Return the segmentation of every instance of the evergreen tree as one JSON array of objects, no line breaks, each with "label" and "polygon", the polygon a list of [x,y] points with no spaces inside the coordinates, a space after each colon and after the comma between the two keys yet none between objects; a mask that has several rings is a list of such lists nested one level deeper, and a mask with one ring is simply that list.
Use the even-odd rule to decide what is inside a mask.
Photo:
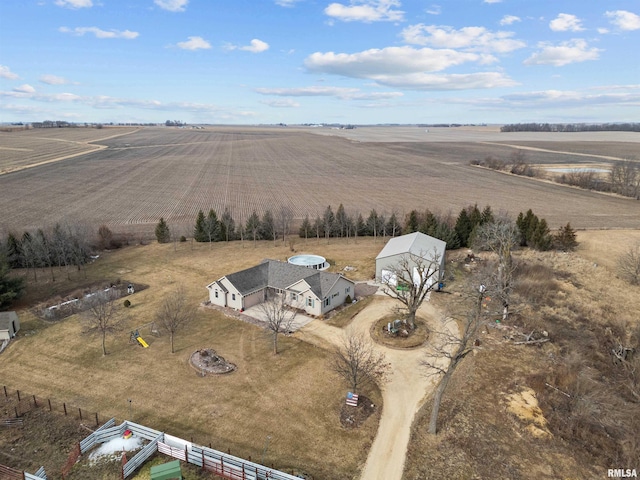
[{"label": "evergreen tree", "polygon": [[450,250],[460,248],[460,241],[456,232],[455,229],[451,228],[446,222],[439,222],[432,236],[446,242],[446,249]]},{"label": "evergreen tree", "polygon": [[419,227],[419,216],[417,210],[411,210],[406,219],[404,231],[407,233],[413,233],[418,231]]},{"label": "evergreen tree", "polygon": [[168,225],[162,217],[156,226],[155,231],[155,235],[157,239],[158,243],[170,243],[170,231]]},{"label": "evergreen tree", "polygon": [[533,234],[532,238],[533,248],[541,251],[545,251],[551,248],[553,243],[553,239],[550,233],[546,220],[544,219],[540,219]]},{"label": "evergreen tree", "polygon": [[275,240],[275,223],[273,215],[271,210],[266,210],[263,215],[260,228],[260,235],[262,239],[269,240]]},{"label": "evergreen tree", "polygon": [[299,230],[299,236],[306,239],[308,238],[312,231],[312,227],[308,214],[305,217]]},{"label": "evergreen tree", "polygon": [[220,223],[218,219],[217,215],[214,209],[210,209],[206,218],[204,222],[204,233],[205,241],[207,241],[211,244],[213,242],[222,240]]},{"label": "evergreen tree", "polygon": [[194,237],[195,241],[200,242],[204,242],[209,240],[206,233],[205,226],[205,217],[203,211],[199,210],[198,212],[194,229]]},{"label": "evergreen tree", "polygon": [[9,273],[10,267],[6,256],[4,252],[0,252],[0,308],[8,306],[11,302],[19,297],[24,287],[22,278],[10,278]]},{"label": "evergreen tree", "polygon": [[254,210],[247,220],[245,228],[246,230],[253,240],[255,245],[256,240],[260,238],[260,219],[258,215],[255,210]]},{"label": "evergreen tree", "polygon": [[343,237],[346,236],[347,216],[343,204],[341,203],[338,208],[336,212],[335,219],[335,236]]},{"label": "evergreen tree", "polygon": [[494,221],[494,216],[491,208],[488,204],[483,210],[481,214],[481,217],[480,224],[491,223]]},{"label": "evergreen tree", "polygon": [[455,231],[458,237],[461,247],[469,247],[469,238],[473,229],[471,222],[467,213],[467,209],[465,208],[460,211],[460,212],[457,218],[455,227]]},{"label": "evergreen tree", "polygon": [[439,222],[437,218],[431,211],[427,210],[421,223],[419,227],[419,231],[427,235],[435,237]]},{"label": "evergreen tree", "polygon": [[477,204],[475,204],[468,213],[469,219],[471,223],[472,227],[472,228],[482,223],[482,215],[479,209],[478,208]]},{"label": "evergreen tree", "polygon": [[576,232],[570,225],[570,223],[567,223],[566,226],[560,228],[557,234],[555,235],[554,240],[555,245],[560,249],[564,251],[574,251],[578,244],[576,237]]},{"label": "evergreen tree", "polygon": [[235,240],[235,222],[229,209],[226,207],[219,221],[220,236],[221,240],[226,241]]},{"label": "evergreen tree", "polygon": [[325,210],[322,218],[323,222],[324,234],[325,238],[329,238],[334,230],[335,220],[335,216],[332,210],[330,204]]},{"label": "evergreen tree", "polygon": [[379,230],[379,225],[378,214],[376,210],[372,209],[368,218],[366,222],[366,235],[376,237],[382,234]]},{"label": "evergreen tree", "polygon": [[355,230],[356,236],[366,236],[367,234],[367,227],[363,217],[361,213],[358,213],[356,218],[355,221]]},{"label": "evergreen tree", "polygon": [[14,233],[9,233],[6,240],[6,259],[8,263],[10,268],[19,268],[23,266],[23,262],[21,256],[20,240],[16,237]]}]

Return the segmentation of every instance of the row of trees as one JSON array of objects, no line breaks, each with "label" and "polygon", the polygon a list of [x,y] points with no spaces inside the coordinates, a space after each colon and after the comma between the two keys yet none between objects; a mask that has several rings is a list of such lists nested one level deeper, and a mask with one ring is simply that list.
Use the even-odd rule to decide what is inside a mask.
[{"label": "row of trees", "polygon": [[53,227],[48,229],[39,229],[35,231],[26,231],[20,236],[10,232],[3,243],[3,254],[10,268],[24,268],[31,269],[36,282],[38,269],[49,269],[52,281],[55,281],[55,272],[54,267],[64,267],[69,278],[70,274],[70,267],[75,267],[79,270],[83,268],[90,259],[92,234],[89,228],[80,224],[57,224]]},{"label": "row of trees", "polygon": [[501,132],[584,132],[607,131],[629,131],[640,132],[640,123],[616,123],[594,124],[577,123],[565,124],[535,123],[521,123],[517,124],[509,124],[501,127]]}]

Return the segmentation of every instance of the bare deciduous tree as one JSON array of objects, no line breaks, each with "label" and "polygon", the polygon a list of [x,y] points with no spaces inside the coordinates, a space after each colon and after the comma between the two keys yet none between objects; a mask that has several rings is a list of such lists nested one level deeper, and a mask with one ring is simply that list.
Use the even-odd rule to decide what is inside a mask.
[{"label": "bare deciduous tree", "polygon": [[507,320],[509,313],[509,302],[513,285],[513,274],[514,270],[512,258],[512,252],[519,244],[520,234],[517,224],[507,217],[500,217],[494,221],[483,224],[477,230],[474,241],[474,247],[490,251],[497,255],[498,259],[497,279],[494,294],[498,296],[502,302],[502,316],[503,322]]},{"label": "bare deciduous tree", "polygon": [[268,292],[268,298],[258,306],[263,315],[266,323],[264,328],[272,338],[274,356],[278,353],[278,338],[279,334],[289,332],[297,313],[296,310],[291,308],[286,299],[287,292],[280,294]]},{"label": "bare deciduous tree", "polygon": [[619,256],[617,263],[617,268],[619,276],[633,285],[640,285],[640,242],[635,245],[629,247]]},{"label": "bare deciduous tree", "polygon": [[278,216],[279,223],[279,227],[282,237],[283,243],[286,243],[286,239],[287,235],[289,235],[291,227],[291,223],[293,219],[293,212],[289,206],[283,205],[280,209]]},{"label": "bare deciduous tree", "polygon": [[346,332],[341,346],[336,348],[333,355],[332,370],[348,384],[350,389],[355,393],[368,386],[372,383],[383,383],[389,370],[389,365],[386,361],[384,354],[376,351],[373,343],[362,335],[351,332]]},{"label": "bare deciduous tree", "polygon": [[449,316],[442,318],[442,326],[439,331],[431,332],[433,340],[425,358],[421,363],[427,370],[427,375],[442,376],[434,395],[432,408],[428,430],[429,434],[436,434],[439,410],[443,395],[454,372],[459,364],[473,350],[473,343],[483,319],[482,302],[485,292],[485,288],[482,284],[478,289],[475,302],[466,315],[462,316],[457,322],[455,318]]},{"label": "bare deciduous tree", "polygon": [[187,300],[183,287],[179,288],[167,295],[164,299],[160,307],[156,313],[155,319],[159,326],[169,334],[171,349],[171,353],[174,353],[174,338],[177,332],[185,327],[194,319],[196,312],[196,307]]},{"label": "bare deciduous tree", "polygon": [[399,301],[404,307],[406,322],[409,329],[414,329],[416,312],[428,295],[439,284],[439,274],[440,256],[435,250],[431,252],[407,253],[394,265],[386,269],[390,272],[381,282],[388,286],[384,290],[385,294]]},{"label": "bare deciduous tree", "polygon": [[106,290],[95,291],[91,293],[83,301],[85,309],[83,315],[85,322],[85,331],[88,333],[95,333],[101,335],[103,355],[107,355],[106,344],[106,338],[107,334],[112,334],[120,330],[124,317],[121,309],[118,303],[120,296],[117,290],[111,288]]}]

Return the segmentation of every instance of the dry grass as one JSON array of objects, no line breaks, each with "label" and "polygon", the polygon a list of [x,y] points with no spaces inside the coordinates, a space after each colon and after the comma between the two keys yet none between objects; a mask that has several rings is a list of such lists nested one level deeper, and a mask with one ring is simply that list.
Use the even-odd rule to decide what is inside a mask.
[{"label": "dry grass", "polygon": [[[239,224],[254,210],[261,212],[270,207],[276,213],[283,204],[291,208],[298,221],[308,214],[313,218],[331,204],[335,210],[341,202],[349,213],[367,213],[374,208],[388,216],[394,209],[402,217],[412,209],[425,209],[425,191],[431,201],[428,208],[442,212],[457,211],[473,202],[516,214],[531,208],[555,227],[570,221],[575,228],[634,227],[640,222],[637,206],[633,201],[475,168],[468,162],[488,156],[508,157],[515,149],[499,144],[473,143],[358,143],[336,137],[325,137],[297,130],[281,129],[222,128],[193,131],[161,128],[145,128],[129,135],[99,142],[108,148],[82,156],[0,176],[0,211],[5,212],[2,228],[20,230],[71,218],[97,226],[105,222],[115,231],[150,232],[161,216],[180,234],[191,231],[198,210],[229,208]],[[526,154],[528,161],[535,164],[566,163],[584,163],[584,157],[543,151],[532,151]],[[21,148],[29,148],[30,137],[37,144],[43,141],[40,133],[32,130],[8,135],[18,135]],[[35,162],[28,152],[4,150],[5,162]],[[52,148],[78,144],[65,140],[66,129],[59,129],[60,140],[47,138]],[[35,156],[45,145],[33,149]]]},{"label": "dry grass", "polygon": [[[442,404],[439,435],[434,438],[426,433],[430,404],[426,405],[414,427],[404,480],[451,478],[602,478],[613,464],[635,464],[640,460],[637,433],[638,404],[624,385],[632,381],[626,368],[614,366],[610,353],[612,341],[619,337],[628,345],[639,325],[640,297],[638,288],[626,285],[607,267],[615,257],[616,247],[600,249],[598,265],[583,255],[587,249],[582,245],[574,254],[523,251],[517,254],[525,279],[519,285],[519,296],[533,298],[536,305],[513,317],[512,323],[529,333],[531,326],[548,331],[551,341],[536,347],[516,346],[503,338],[501,332],[491,329],[481,335],[481,345],[472,356],[467,357],[455,374]],[[625,241],[630,233],[625,231],[580,232],[580,241],[595,238],[612,245]],[[440,301],[450,300],[452,296],[435,297]],[[547,383],[570,395],[548,387]]]},{"label": "dry grass", "polygon": [[[340,426],[339,414],[345,388],[327,371],[328,353],[291,337],[283,337],[280,355],[272,356],[268,340],[259,328],[226,317],[218,312],[201,309],[195,322],[176,338],[176,353],[171,356],[168,337],[152,337],[141,331],[151,348],[145,349],[129,344],[129,331],[151,321],[163,295],[182,283],[192,303],[206,299],[205,285],[225,274],[254,264],[265,258],[284,258],[291,252],[283,246],[274,247],[272,242],[260,242],[256,248],[236,242],[229,244],[179,244],[139,246],[103,254],[102,258],[88,268],[87,277],[56,283],[40,283],[28,289],[26,302],[69,289],[75,281],[90,283],[100,278],[111,281],[116,277],[147,284],[149,288],[130,297],[133,305],[126,329],[120,334],[107,340],[108,357],[101,357],[99,338],[85,336],[76,316],[53,325],[46,325],[28,314],[24,316],[20,338],[1,356],[0,379],[9,386],[76,405],[121,419],[127,416],[127,399],[132,399],[132,420],[202,443],[246,457],[259,458],[267,435],[272,436],[265,462],[285,468],[300,468],[319,478],[352,478],[363,463],[377,427],[377,417],[372,417],[358,431],[347,431]],[[188,357],[195,349],[210,347],[239,367],[234,374],[201,378],[188,366]],[[353,263],[363,256],[373,256],[382,246],[370,240],[359,240],[358,244],[334,241],[329,245],[316,245],[313,251],[340,262]],[[380,402],[380,394],[372,391],[372,401]]]}]

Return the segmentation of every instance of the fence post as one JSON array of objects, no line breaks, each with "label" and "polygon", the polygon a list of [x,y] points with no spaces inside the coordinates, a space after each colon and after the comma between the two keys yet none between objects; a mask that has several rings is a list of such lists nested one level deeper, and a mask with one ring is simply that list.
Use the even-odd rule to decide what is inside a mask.
[{"label": "fence post", "polygon": [[82,413],[81,408],[78,408],[79,412],[79,418],[82,422]]},{"label": "fence post", "polygon": [[67,416],[67,412],[66,403],[63,402],[63,407],[65,416]]},{"label": "fence post", "polygon": [[16,418],[20,418],[19,417],[17,406],[14,406],[14,409]]},{"label": "fence post", "polygon": [[96,412],[95,414],[96,426],[99,426],[98,413]]},{"label": "fence post", "polygon": [[38,408],[37,399],[36,401],[36,397],[34,394],[33,396],[34,405],[37,409]]},{"label": "fence post", "polygon": [[51,410],[52,412],[52,408],[50,399],[47,399],[50,412]]},{"label": "fence post", "polygon": [[16,390],[17,394],[18,401],[19,401],[21,400],[20,395],[20,394],[19,390]]},{"label": "fence post", "polygon": [[[204,452],[205,451],[201,450],[202,462],[202,469],[205,470],[206,470],[205,465],[205,461]],[[185,444],[185,449],[187,448]]]},{"label": "fence post", "polygon": [[7,388],[6,386],[3,386],[4,390],[5,397],[8,397]]}]

